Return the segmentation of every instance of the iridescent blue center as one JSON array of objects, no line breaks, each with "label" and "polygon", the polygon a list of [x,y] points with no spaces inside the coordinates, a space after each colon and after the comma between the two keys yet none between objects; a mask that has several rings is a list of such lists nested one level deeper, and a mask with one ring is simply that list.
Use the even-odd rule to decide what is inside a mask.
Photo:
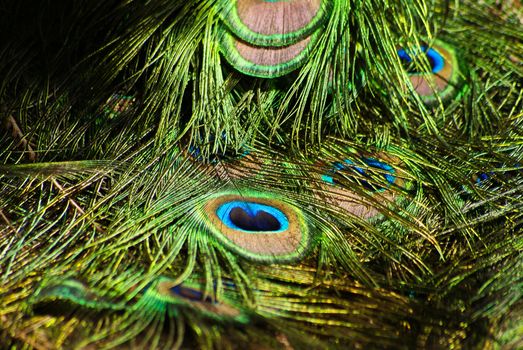
[{"label": "iridescent blue center", "polygon": [[[342,162],[344,163],[338,162],[333,163],[333,167],[330,171],[331,175],[323,175],[322,179],[326,182],[333,184],[337,183],[334,178],[333,175],[340,171],[351,170],[364,177],[370,178],[370,175],[362,168],[355,165],[353,161],[346,159]],[[385,171],[382,175],[388,184],[387,188],[396,181],[395,169],[388,164],[373,158],[362,157],[361,159],[369,168],[375,168]],[[366,189],[377,192],[383,191],[386,189],[380,186],[372,185],[365,180],[357,179]]]},{"label": "iridescent blue center", "polygon": [[[476,181],[477,184],[481,184],[483,182],[489,179],[489,174],[483,173],[479,173],[481,174],[477,174]],[[490,173],[491,175],[494,173]]]},{"label": "iridescent blue center", "polygon": [[425,53],[431,65],[431,72],[435,74],[439,73],[443,69],[445,65],[445,61],[443,56],[438,52],[432,48],[428,48],[425,46],[421,46],[419,50],[411,49],[410,50],[400,49],[398,50],[398,54],[401,60],[408,64],[412,62],[412,56],[417,56],[420,52]]},{"label": "iridescent blue center", "polygon": [[241,201],[231,201],[220,205],[216,211],[216,215],[228,228],[245,232],[270,232],[275,233],[282,232],[288,229],[289,225],[289,221],[285,214],[280,210],[274,207],[260,203]]}]

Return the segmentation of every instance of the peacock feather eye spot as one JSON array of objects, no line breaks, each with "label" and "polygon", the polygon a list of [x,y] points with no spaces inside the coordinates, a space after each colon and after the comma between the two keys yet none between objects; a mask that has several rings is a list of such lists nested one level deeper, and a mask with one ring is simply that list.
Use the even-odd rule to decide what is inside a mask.
[{"label": "peacock feather eye spot", "polygon": [[[404,181],[407,174],[401,168],[402,161],[397,156],[384,152],[376,152],[376,158],[366,155],[370,153],[357,152],[356,150],[347,150],[352,154],[352,158],[343,158],[330,164],[330,168],[321,176],[321,181],[317,185],[316,196],[327,204],[356,217],[367,220],[379,219],[383,213],[380,208],[400,198],[402,194],[397,190],[409,190],[412,183]],[[316,162],[317,166],[325,166],[325,162]]]},{"label": "peacock feather eye spot", "polygon": [[309,36],[294,43],[284,46],[257,46],[241,40],[226,31],[222,34],[220,44],[220,50],[224,57],[232,67],[244,74],[261,78],[275,78],[283,76],[299,68],[308,58],[313,48],[316,44],[322,31],[318,30]]},{"label": "peacock feather eye spot", "polygon": [[329,18],[333,5],[331,1],[325,0],[287,0],[283,1],[271,0],[222,0],[224,9],[221,13],[221,20],[223,24],[220,40],[220,50],[226,60],[237,70],[244,74],[261,78],[275,78],[283,76],[299,68],[308,58],[317,41],[324,31],[322,26]]},{"label": "peacock feather eye spot", "polygon": [[333,6],[332,2],[327,0],[222,0],[224,9],[221,13],[221,18],[226,27],[238,38],[244,41],[257,46],[284,46],[292,44],[310,35],[324,23],[328,20]]},{"label": "peacock feather eye spot", "polygon": [[274,263],[294,261],[301,257],[309,247],[309,232],[305,216],[298,208],[293,205],[280,200],[278,195],[272,193],[244,190],[243,195],[227,192],[215,195],[204,204],[201,210],[205,223],[218,243],[241,256],[254,261]]},{"label": "peacock feather eye spot", "polygon": [[[361,161],[367,166],[367,169],[356,165],[351,159],[346,159],[342,162],[334,162],[330,171],[329,172],[331,175],[327,174],[322,175],[322,180],[332,185],[340,183],[332,176],[337,173],[342,171],[350,173],[351,171],[357,175],[355,181],[361,184],[366,189],[373,192],[382,192],[395,183],[396,179],[395,169],[391,165],[373,158],[365,157],[361,157]],[[385,180],[387,182],[387,186],[385,187],[370,183],[365,178],[370,179],[372,176],[372,168],[378,169],[379,173]]]},{"label": "peacock feather eye spot", "polygon": [[[453,98],[459,97],[465,90],[464,78],[465,68],[462,60],[453,47],[437,40],[432,47],[422,46],[415,48],[402,48],[397,50],[398,57],[404,65],[409,77],[412,86],[415,91],[427,105],[433,105],[441,101],[446,102]],[[430,70],[411,64],[423,54],[430,65]]]}]

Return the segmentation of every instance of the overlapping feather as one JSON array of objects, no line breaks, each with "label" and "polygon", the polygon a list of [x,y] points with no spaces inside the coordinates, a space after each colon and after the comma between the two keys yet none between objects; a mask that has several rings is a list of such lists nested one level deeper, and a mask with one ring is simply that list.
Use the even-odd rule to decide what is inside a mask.
[{"label": "overlapping feather", "polygon": [[[21,40],[7,40],[2,48],[1,116],[8,132],[1,136],[0,197],[0,335],[6,346],[48,347],[123,346],[230,348],[250,343],[253,347],[286,348],[408,347],[490,347],[496,342],[518,346],[521,303],[521,135],[523,97],[521,87],[521,33],[511,19],[488,12],[489,4],[414,1],[408,4],[374,0],[362,2],[334,1],[313,49],[299,68],[280,79],[256,79],[242,75],[233,65],[225,65],[220,40],[223,28],[221,1],[152,1],[147,3],[108,1],[96,7],[86,2],[68,5],[54,15],[63,19],[58,35],[46,18],[36,21],[47,40],[32,39],[35,26],[17,26]],[[398,48],[437,44],[439,40],[453,47],[468,70],[462,81],[468,88],[457,98],[428,104],[407,88],[410,74],[398,55]],[[247,203],[264,202],[243,221],[231,220],[246,242],[250,235],[271,234],[278,245],[280,229],[258,223],[272,213],[267,206],[298,216],[304,240],[292,246],[295,254],[279,259],[277,249],[257,244],[239,247],[215,220],[225,218],[207,210],[210,200],[232,196]],[[7,15],[23,14],[25,10],[13,3],[5,8]],[[398,182],[389,182],[392,170],[368,159],[390,162]],[[34,12],[51,13],[53,9],[42,3]],[[75,39],[78,43],[65,45],[51,38]],[[44,65],[34,50],[49,58]],[[132,105],[122,101],[133,95]],[[269,252],[260,259],[261,248]]]}]

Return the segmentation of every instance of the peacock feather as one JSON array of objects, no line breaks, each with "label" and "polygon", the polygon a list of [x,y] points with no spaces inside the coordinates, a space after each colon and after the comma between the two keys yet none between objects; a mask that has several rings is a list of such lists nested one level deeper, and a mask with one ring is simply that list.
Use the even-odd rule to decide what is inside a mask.
[{"label": "peacock feather", "polygon": [[0,116],[4,132],[0,136],[0,348],[31,349],[109,348],[296,349],[516,349],[522,347],[523,245],[522,223],[523,201],[523,53],[522,8],[519,1],[268,0],[107,1],[94,5],[92,1],[6,2],[0,6]]},{"label": "peacock feather", "polygon": [[425,57],[428,61],[428,67],[421,67],[421,69],[411,68],[409,74],[409,78],[415,92],[420,95],[423,101],[427,104],[438,102],[438,97],[443,101],[448,100],[452,100],[462,94],[463,85],[466,80],[465,69],[460,58],[454,49],[440,42],[439,42],[431,48],[424,45],[416,48],[404,49],[399,49],[398,54],[401,60],[405,62],[407,65],[412,64],[417,57]]}]

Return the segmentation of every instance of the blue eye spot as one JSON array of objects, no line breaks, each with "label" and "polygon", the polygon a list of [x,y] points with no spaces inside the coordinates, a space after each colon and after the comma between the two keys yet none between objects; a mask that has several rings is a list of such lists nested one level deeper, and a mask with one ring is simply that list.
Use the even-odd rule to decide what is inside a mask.
[{"label": "blue eye spot", "polygon": [[286,231],[289,227],[289,221],[283,212],[276,208],[271,206],[259,203],[238,201],[231,201],[223,204],[217,208],[216,213],[218,217],[225,225],[231,229],[246,232],[267,232],[276,233]]},{"label": "blue eye spot", "polygon": [[[437,51],[431,48],[430,49],[425,46],[421,46],[419,50],[413,49],[407,50],[403,49],[399,49],[397,52],[401,60],[408,64],[412,62],[412,56],[417,56],[420,52],[425,53],[428,59],[431,66],[431,73],[436,74],[443,70],[445,63],[444,57]],[[410,72],[413,73],[423,73],[421,72]]]},{"label": "blue eye spot", "polygon": [[480,184],[488,179],[489,179],[489,175],[485,173],[479,173],[481,174],[477,174],[476,183],[479,184]]},{"label": "blue eye spot", "polygon": [[321,175],[322,180],[330,184],[337,184],[338,182],[334,179],[333,175],[342,171],[352,171],[358,174],[358,176],[355,180],[368,190],[375,192],[381,192],[387,189],[384,187],[371,184],[366,180],[360,177],[368,178],[372,178],[366,171],[370,171],[374,168],[382,170],[382,176],[388,182],[387,188],[396,181],[395,169],[390,165],[374,158],[362,157],[361,161],[370,167],[366,169],[356,166],[354,162],[350,159],[346,159],[342,162],[334,162],[331,169],[328,174]]}]

